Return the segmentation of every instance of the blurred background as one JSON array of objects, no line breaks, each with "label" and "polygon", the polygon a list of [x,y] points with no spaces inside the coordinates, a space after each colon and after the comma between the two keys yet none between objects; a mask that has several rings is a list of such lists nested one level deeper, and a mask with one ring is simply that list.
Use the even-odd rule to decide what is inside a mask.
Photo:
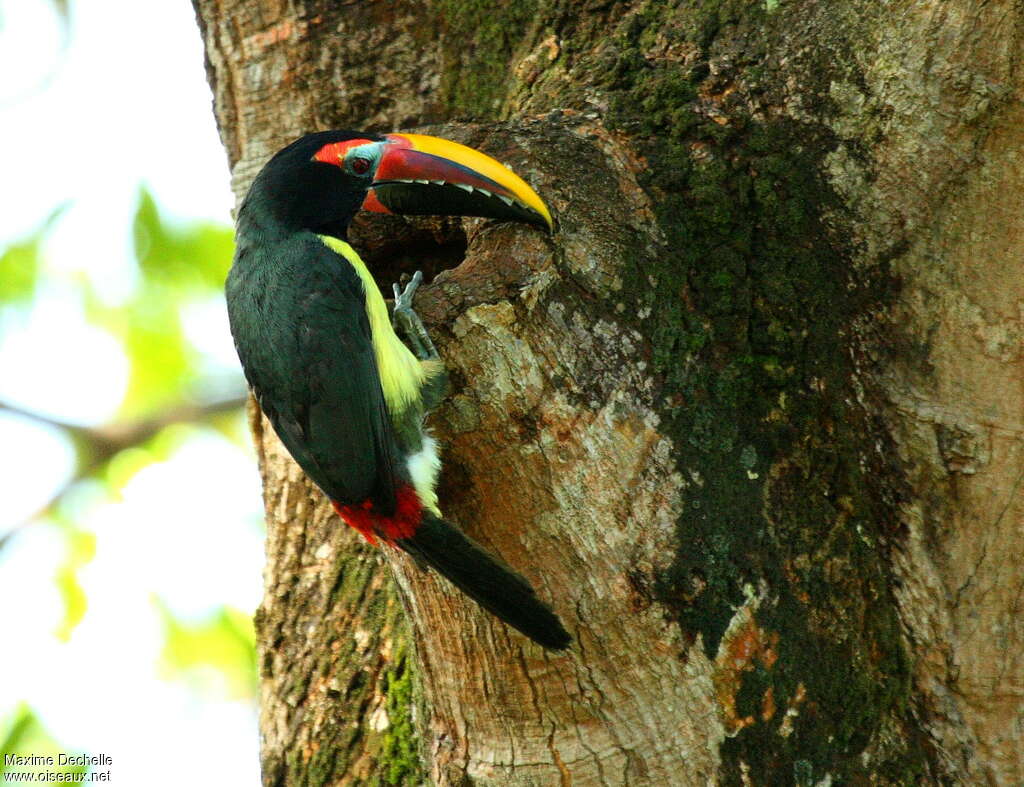
[{"label": "blurred background", "polygon": [[[259,481],[242,412],[245,391],[228,330],[221,287],[232,256],[229,174],[212,115],[200,39],[190,4],[181,0],[87,2],[83,0],[0,0],[0,205],[0,698],[0,740],[4,754],[109,756],[110,782],[123,785],[258,784],[256,678],[251,617],[260,598],[263,536]],[[0,776],[26,770],[0,763]]]}]

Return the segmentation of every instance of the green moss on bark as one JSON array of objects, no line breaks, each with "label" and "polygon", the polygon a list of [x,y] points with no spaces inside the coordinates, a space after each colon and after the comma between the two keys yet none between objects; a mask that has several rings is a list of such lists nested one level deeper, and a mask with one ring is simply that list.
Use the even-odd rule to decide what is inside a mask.
[{"label": "green moss on bark", "polygon": [[508,3],[495,3],[484,0],[438,0],[437,7],[446,43],[442,50],[446,59],[439,93],[449,116],[471,119],[495,119],[501,116],[503,103],[509,94],[514,79],[509,72],[515,49],[526,40],[525,32],[536,14],[537,0],[526,0]]},{"label": "green moss on bark", "polygon": [[[780,100],[785,75],[767,54],[786,23],[754,3],[706,2],[696,12],[651,4],[623,24],[598,79],[611,95],[609,122],[632,133],[649,165],[641,184],[654,196],[667,245],[658,260],[635,270],[626,290],[642,293],[655,367],[663,382],[663,425],[676,441],[678,464],[690,483],[679,528],[680,552],[660,583],[661,597],[690,637],[700,637],[709,656],[716,652],[729,622],[752,587],[765,598],[755,615],[759,629],[779,637],[772,666],[747,670],[737,699],[737,715],[755,719],[723,744],[723,781],[739,784],[741,761],[755,783],[817,782],[829,774],[834,781],[910,784],[927,772],[926,750],[911,734],[909,672],[884,557],[898,491],[884,450],[885,432],[859,407],[852,358],[857,320],[885,303],[896,288],[883,259],[858,273],[844,228],[851,219],[823,176],[823,159],[838,144],[824,122],[831,109],[824,103],[810,108],[807,123],[760,109]],[[819,69],[800,84],[817,83],[842,69],[841,42],[822,42]],[[673,38],[700,53],[685,65],[646,56],[651,46]],[[798,711],[788,730],[780,726],[788,707]]]},{"label": "green moss on bark", "polygon": [[[335,638],[316,651],[316,660],[306,669],[296,670],[287,695],[289,703],[305,716],[302,724],[314,727],[315,746],[307,744],[308,738],[297,739],[289,749],[286,762],[264,761],[264,784],[321,787],[352,776],[353,770],[372,770],[364,783],[379,786],[424,783],[413,719],[415,664],[408,654],[412,637],[394,586],[377,591],[372,578],[379,563],[362,543],[356,548],[364,551],[363,558],[338,560],[335,579],[325,585],[329,608],[361,607],[358,618],[374,626],[374,637],[384,632],[393,649],[381,650],[379,639],[363,643],[349,632]],[[382,706],[387,718],[386,727],[375,724],[383,718],[373,712]],[[339,675],[338,665],[348,665]]]},{"label": "green moss on bark", "polygon": [[386,710],[389,718],[389,726],[385,736],[380,761],[387,767],[387,772],[381,775],[383,785],[423,784],[425,780],[419,755],[419,743],[413,723],[414,689],[412,664],[407,651],[403,649],[395,658],[393,665],[389,670],[384,683],[387,696]]}]

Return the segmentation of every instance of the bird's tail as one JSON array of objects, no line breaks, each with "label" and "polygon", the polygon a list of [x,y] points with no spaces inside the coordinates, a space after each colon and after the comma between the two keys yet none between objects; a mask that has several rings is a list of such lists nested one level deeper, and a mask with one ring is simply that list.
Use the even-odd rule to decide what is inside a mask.
[{"label": "bird's tail", "polygon": [[506,566],[454,526],[424,511],[423,519],[411,537],[394,541],[400,548],[430,565],[485,609],[545,648],[561,650],[567,647],[572,639],[554,612],[536,597],[534,590],[527,580]]}]

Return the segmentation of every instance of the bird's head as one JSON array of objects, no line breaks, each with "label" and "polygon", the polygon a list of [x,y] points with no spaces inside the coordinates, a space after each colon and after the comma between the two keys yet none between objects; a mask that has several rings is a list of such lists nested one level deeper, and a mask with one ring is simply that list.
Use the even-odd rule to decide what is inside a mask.
[{"label": "bird's head", "polygon": [[354,214],[359,210],[406,215],[437,215],[470,216],[522,221],[550,229],[554,228],[549,210],[534,191],[521,178],[493,158],[461,144],[431,136],[412,134],[380,134],[343,131],[326,131],[306,135],[277,153],[257,176],[246,202],[256,201],[289,229],[304,229],[343,237]]}]

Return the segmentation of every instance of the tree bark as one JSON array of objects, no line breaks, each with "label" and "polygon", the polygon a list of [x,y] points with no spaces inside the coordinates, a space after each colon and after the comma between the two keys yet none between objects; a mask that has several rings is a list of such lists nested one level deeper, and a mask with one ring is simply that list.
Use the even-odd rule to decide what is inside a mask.
[{"label": "tree bark", "polygon": [[344,529],[254,412],[268,514],[267,592],[257,618],[261,669],[264,784],[1017,784],[1024,780],[1022,503],[1022,230],[1021,5],[1005,0],[682,2],[302,2],[195,0],[219,124],[239,196],[268,155],[302,131],[336,127],[388,130],[418,127],[472,144],[513,165],[553,207],[559,228],[550,239],[529,228],[470,220],[361,219],[352,237],[383,285],[419,266],[429,278],[416,303],[453,377],[452,394],[430,422],[445,448],[440,501],[449,517],[524,573],[559,612],[576,640],[567,654],[548,654],[494,622],[445,584],[390,550],[372,551]]}]

